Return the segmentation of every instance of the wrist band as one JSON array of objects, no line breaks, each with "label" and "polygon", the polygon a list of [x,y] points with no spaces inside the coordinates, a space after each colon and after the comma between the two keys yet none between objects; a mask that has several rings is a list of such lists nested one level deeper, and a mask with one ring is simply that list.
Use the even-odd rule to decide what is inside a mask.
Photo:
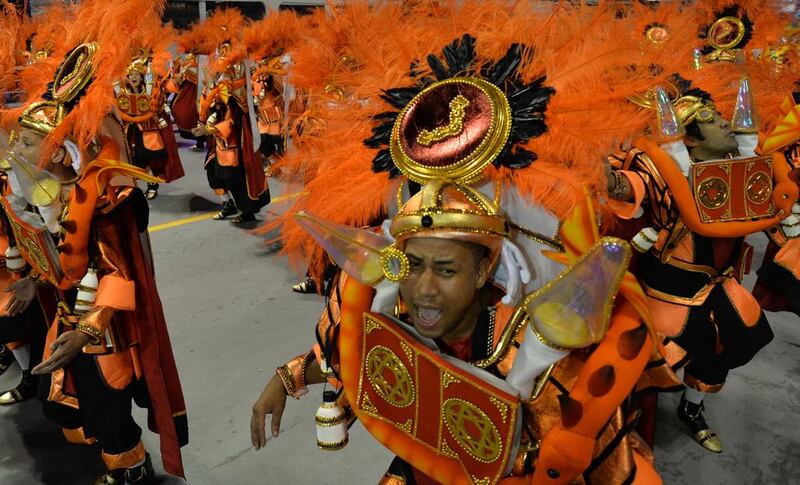
[{"label": "wrist band", "polygon": [[284,365],[277,368],[276,372],[281,380],[288,395],[296,399],[298,399],[308,392],[306,381],[306,368],[308,364],[316,355],[312,352],[299,355]]}]

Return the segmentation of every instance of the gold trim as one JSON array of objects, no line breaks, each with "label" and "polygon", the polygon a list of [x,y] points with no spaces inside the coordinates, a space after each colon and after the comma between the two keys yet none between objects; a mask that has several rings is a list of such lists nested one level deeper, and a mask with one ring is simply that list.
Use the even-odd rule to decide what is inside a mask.
[{"label": "gold trim", "polygon": [[[84,87],[89,84],[96,70],[96,66],[93,59],[99,47],[97,43],[93,42],[89,42],[80,45],[74,49],[62,63],[56,73],[51,91],[52,98],[57,103],[63,103],[72,101]],[[59,89],[69,82],[74,82],[67,89],[59,94]],[[70,72],[65,70],[70,68]]]},{"label": "gold trim", "polygon": [[[548,382],[550,377],[555,369],[556,363],[554,363],[549,366],[547,370],[538,377],[530,398],[529,402],[536,400],[541,394],[545,388]],[[537,444],[537,450],[538,448],[538,442]]]},{"label": "gold trim", "polygon": [[325,427],[333,427],[340,424],[347,422],[347,415],[344,413],[339,416],[330,418],[328,417],[323,417],[315,416],[315,422],[318,426]]},{"label": "gold trim", "polygon": [[327,451],[338,451],[344,448],[349,442],[349,436],[346,436],[342,442],[334,443],[327,443],[317,440],[317,447],[322,450]]},{"label": "gold trim", "polygon": [[449,385],[460,382],[460,380],[445,370],[442,370],[441,381],[442,389],[446,389]]},{"label": "gold trim", "polygon": [[559,251],[563,251],[564,249],[563,244],[556,240],[513,223],[509,223],[510,227],[532,240],[536,242],[550,247]]},{"label": "gold trim", "polygon": [[[390,145],[390,153],[395,164],[408,178],[419,183],[425,183],[433,179],[442,178],[468,183],[481,177],[484,169],[497,158],[508,140],[511,130],[512,113],[508,100],[500,88],[482,79],[473,77],[456,77],[434,83],[416,95],[400,113],[393,127]],[[400,126],[406,116],[419,100],[429,92],[445,84],[465,84],[477,88],[490,99],[492,107],[490,128],[481,143],[473,152],[454,163],[439,167],[432,167],[419,163],[406,154],[400,143]]]},{"label": "gold trim", "polygon": [[471,364],[484,369],[494,364],[505,357],[511,344],[521,328],[527,324],[528,320],[528,316],[526,311],[523,306],[519,306],[515,310],[508,323],[505,327],[492,353],[484,359],[472,361]]},{"label": "gold trim", "polygon": [[[712,47],[718,50],[725,50],[735,48],[744,38],[746,34],[746,28],[744,22],[739,18],[732,16],[724,16],[712,23],[708,30],[707,37],[708,44]],[[735,26],[738,30],[733,40],[727,43],[721,43],[720,38],[712,39],[711,36],[715,29],[720,27],[723,23],[736,25]],[[726,35],[731,32],[729,28],[720,34]]]},{"label": "gold trim", "polygon": [[410,273],[410,264],[408,259],[404,252],[400,250],[393,244],[380,251],[380,261],[384,276],[388,280],[392,282],[400,282],[406,279]]}]

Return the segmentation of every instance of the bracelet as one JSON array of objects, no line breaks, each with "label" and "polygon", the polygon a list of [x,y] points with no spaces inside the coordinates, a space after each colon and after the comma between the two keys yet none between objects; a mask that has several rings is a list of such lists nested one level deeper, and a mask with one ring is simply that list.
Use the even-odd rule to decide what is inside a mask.
[{"label": "bracelet", "polygon": [[299,355],[284,365],[277,368],[276,372],[282,382],[287,394],[297,400],[308,392],[306,381],[306,368],[308,364],[316,355],[312,352]]},{"label": "bracelet", "polygon": [[614,187],[611,192],[612,197],[618,200],[621,200],[624,194],[625,189],[625,185],[623,184],[621,180],[623,176],[617,171],[612,172],[615,180]]},{"label": "bracelet", "polygon": [[79,331],[88,335],[93,339],[93,344],[97,344],[101,342],[103,335],[100,331],[93,327],[84,323],[78,323],[75,328],[75,330]]}]

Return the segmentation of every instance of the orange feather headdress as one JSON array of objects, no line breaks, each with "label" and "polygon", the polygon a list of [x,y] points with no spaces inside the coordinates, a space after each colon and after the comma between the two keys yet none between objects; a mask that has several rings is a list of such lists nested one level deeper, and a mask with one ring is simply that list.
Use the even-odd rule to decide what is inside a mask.
[{"label": "orange feather headdress", "polygon": [[237,8],[221,8],[215,10],[207,20],[196,25],[193,29],[197,29],[196,35],[203,40],[203,51],[214,54],[214,58],[209,64],[211,74],[223,72],[231,65],[244,59],[246,55],[246,51],[241,43],[241,35],[248,21]]},{"label": "orange feather headdress", "polygon": [[622,15],[614,2],[603,2],[597,7],[560,5],[553,9],[532,9],[527,2],[511,3],[499,0],[388,5],[345,4],[327,15],[318,13],[308,25],[313,30],[300,45],[291,48],[290,83],[303,93],[305,110],[298,116],[305,121],[292,135],[296,150],[281,161],[294,182],[304,182],[305,192],[284,217],[262,227],[264,233],[282,226],[281,236],[286,252],[297,261],[310,258],[315,265],[322,253],[290,217],[302,209],[331,222],[360,226],[386,216],[392,195],[401,182],[397,162],[390,149],[397,113],[426,87],[445,79],[464,76],[483,79],[501,90],[512,106],[513,119],[508,143],[497,147],[493,165],[486,167],[482,177],[516,188],[523,196],[562,217],[574,206],[577,186],[598,187],[602,169],[601,158],[620,144],[643,131],[650,117],[626,99],[665,80],[674,67],[667,58],[660,69],[653,69],[653,60],[664,56],[665,48],[645,41],[643,36],[619,35],[634,30],[636,17]]},{"label": "orange feather headdress", "polygon": [[277,56],[282,54],[299,40],[302,24],[300,17],[293,10],[282,10],[268,14],[263,19],[251,23],[243,30],[241,39],[248,55],[251,59],[258,60]]},{"label": "orange feather headdress", "polygon": [[[86,77],[72,85],[81,87],[68,95],[58,92],[63,86],[57,86],[34,93],[37,97],[32,99],[29,105],[41,99],[59,104],[59,115],[55,129],[48,135],[47,140],[51,148],[69,138],[86,148],[98,134],[104,119],[114,104],[113,83],[124,76],[130,59],[129,55],[136,37],[135,33],[140,23],[147,23],[159,18],[163,7],[163,0],[132,0],[124,2],[107,2],[99,0],[86,0],[79,5],[72,21],[68,26],[63,45],[71,49],[88,42],[93,44],[86,52],[92,54],[79,61],[83,69],[75,74]],[[58,60],[61,64],[55,72],[55,78],[52,74],[46,78],[47,83],[62,75],[65,70],[74,68]]]}]

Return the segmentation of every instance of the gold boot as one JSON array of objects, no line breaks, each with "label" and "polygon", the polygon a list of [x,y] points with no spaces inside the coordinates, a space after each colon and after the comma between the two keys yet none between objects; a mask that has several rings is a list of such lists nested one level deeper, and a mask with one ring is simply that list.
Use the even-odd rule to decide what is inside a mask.
[{"label": "gold boot", "polygon": [[684,394],[681,399],[677,412],[680,419],[690,430],[695,441],[708,450],[715,453],[722,453],[722,444],[719,438],[713,430],[707,424],[703,416],[704,404],[702,403],[698,405],[687,401]]}]

